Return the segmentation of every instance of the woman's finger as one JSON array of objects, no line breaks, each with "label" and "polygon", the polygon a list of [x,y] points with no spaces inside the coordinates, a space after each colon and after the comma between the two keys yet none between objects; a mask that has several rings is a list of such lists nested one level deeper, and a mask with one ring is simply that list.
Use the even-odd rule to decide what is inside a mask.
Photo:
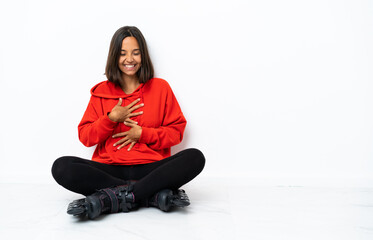
[{"label": "woman's finger", "polygon": [[140,98],[137,99],[133,101],[133,102],[128,105],[127,104],[128,109],[132,108],[134,105],[140,101]]},{"label": "woman's finger", "polygon": [[122,137],[127,135],[128,133],[128,131],[125,132],[117,133],[113,135],[112,134],[112,138]]},{"label": "woman's finger", "polygon": [[140,108],[144,106],[144,103],[142,103],[137,105],[136,105],[130,108],[129,111],[132,112],[135,110]]},{"label": "woman's finger", "polygon": [[113,144],[113,146],[116,146],[128,140],[130,140],[126,137],[121,139],[120,140]]},{"label": "woman's finger", "polygon": [[141,112],[131,113],[127,116],[129,117],[132,117],[137,116],[143,114],[143,111],[139,111]]},{"label": "woman's finger", "polygon": [[129,144],[131,141],[132,140],[128,140],[125,142],[117,148],[118,150]]},{"label": "woman's finger", "polygon": [[126,121],[124,122],[130,122],[128,123],[136,124],[136,125],[139,123],[129,118],[128,118],[124,120]]},{"label": "woman's finger", "polygon": [[119,98],[119,100],[117,104],[117,106],[121,106],[122,104],[122,98]]},{"label": "woman's finger", "polygon": [[127,150],[128,151],[130,151],[135,144],[136,144],[136,142],[132,142]]},{"label": "woman's finger", "polygon": [[126,122],[124,122],[125,125],[131,127],[132,128],[138,124],[136,124]]}]

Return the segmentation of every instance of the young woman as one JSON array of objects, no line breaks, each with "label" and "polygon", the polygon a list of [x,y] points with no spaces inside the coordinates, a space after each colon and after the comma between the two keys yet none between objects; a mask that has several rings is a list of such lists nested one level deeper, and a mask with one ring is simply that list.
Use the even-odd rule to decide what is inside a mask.
[{"label": "young woman", "polygon": [[86,216],[93,219],[104,213],[126,212],[141,206],[152,206],[157,207],[164,211],[168,211],[173,207],[183,207],[189,205],[189,199],[185,192],[179,188],[194,178],[204,169],[205,159],[202,153],[196,149],[188,149],[171,156],[170,147],[180,143],[183,137],[186,121],[175,97],[169,85],[165,80],[158,78],[153,78],[154,72],[144,37],[138,28],[126,26],[121,28],[116,31],[111,41],[105,73],[108,80],[98,84],[91,89],[91,97],[88,106],[78,127],[80,141],[87,147],[97,145],[91,160],[87,160],[71,156],[60,157],[54,163],[52,169],[52,175],[58,183],[67,189],[87,196],[69,204],[68,209],[69,214],[80,216]]}]

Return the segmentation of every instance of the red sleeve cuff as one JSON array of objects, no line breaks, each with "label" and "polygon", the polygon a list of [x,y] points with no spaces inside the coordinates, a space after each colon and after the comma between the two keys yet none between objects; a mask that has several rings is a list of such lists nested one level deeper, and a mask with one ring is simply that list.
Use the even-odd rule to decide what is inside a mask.
[{"label": "red sleeve cuff", "polygon": [[139,142],[142,143],[148,144],[151,143],[152,136],[154,131],[154,129],[146,127],[142,127],[142,132],[140,137]]},{"label": "red sleeve cuff", "polygon": [[104,115],[103,115],[101,120],[101,124],[105,129],[109,130],[113,130],[117,124],[118,123],[111,120],[110,119],[106,114]]}]

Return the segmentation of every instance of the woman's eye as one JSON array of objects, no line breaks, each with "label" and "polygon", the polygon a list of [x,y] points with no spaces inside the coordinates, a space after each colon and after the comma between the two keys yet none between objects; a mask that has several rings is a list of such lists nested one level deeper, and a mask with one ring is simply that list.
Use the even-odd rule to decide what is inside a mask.
[{"label": "woman's eye", "polygon": [[136,55],[136,56],[141,54],[139,53],[141,52],[137,52],[133,54]]}]

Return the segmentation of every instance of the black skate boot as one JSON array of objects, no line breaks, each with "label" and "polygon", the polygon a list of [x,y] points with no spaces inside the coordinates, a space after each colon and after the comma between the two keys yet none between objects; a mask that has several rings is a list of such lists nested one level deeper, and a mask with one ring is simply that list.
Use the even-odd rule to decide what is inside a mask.
[{"label": "black skate boot", "polygon": [[156,207],[162,210],[163,211],[168,212],[173,207],[185,207],[191,204],[188,197],[184,190],[181,189],[177,190],[164,189],[157,193],[148,200],[148,206],[151,206]]},{"label": "black skate boot", "polygon": [[83,199],[76,200],[69,204],[67,211],[67,213],[76,216],[83,217],[88,216],[89,219],[94,219],[103,214],[107,213],[128,212],[137,208],[138,204],[135,201],[135,197],[132,192],[133,185],[123,185],[117,187],[102,189],[90,195]]}]

